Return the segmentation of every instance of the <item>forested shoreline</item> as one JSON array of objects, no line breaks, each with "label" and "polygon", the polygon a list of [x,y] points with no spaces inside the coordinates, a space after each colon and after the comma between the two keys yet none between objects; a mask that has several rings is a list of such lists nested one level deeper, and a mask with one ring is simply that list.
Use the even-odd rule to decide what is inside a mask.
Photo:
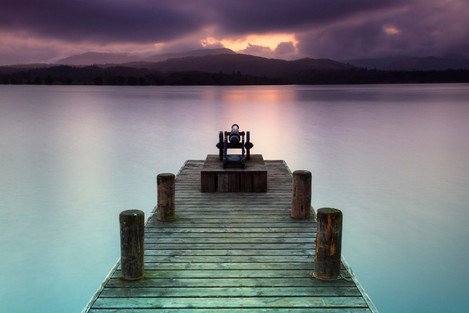
[{"label": "forested shoreline", "polygon": [[300,84],[372,84],[423,83],[469,83],[469,70],[415,71],[390,71],[355,68],[346,70],[306,70],[277,75],[262,76],[245,74],[239,71],[230,73],[218,72],[219,73],[196,71],[165,72],[142,68],[137,68],[122,66],[103,67],[97,66],[77,66],[60,65],[56,66],[29,68],[16,68],[12,66],[0,67],[0,84],[56,85],[139,85],[143,86],[154,85],[277,85]]}]

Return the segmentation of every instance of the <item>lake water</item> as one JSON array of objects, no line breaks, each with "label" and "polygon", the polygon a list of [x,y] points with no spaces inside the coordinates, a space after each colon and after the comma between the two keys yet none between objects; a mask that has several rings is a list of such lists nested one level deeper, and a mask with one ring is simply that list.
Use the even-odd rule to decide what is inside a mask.
[{"label": "lake water", "polygon": [[469,84],[442,84],[435,85],[285,86],[225,87],[108,87],[86,86],[0,86],[0,267],[2,271],[0,286],[0,312],[81,312],[120,255],[118,215],[124,209],[140,209],[149,214],[156,203],[156,174],[164,172],[177,172],[186,159],[205,159],[206,154],[217,154],[218,132],[237,122],[242,130],[250,130],[254,147],[251,153],[262,153],[265,159],[285,159],[291,170],[306,169],[313,173],[313,208],[336,207],[344,213],[343,254],[380,312],[461,312],[467,310],[469,252],[467,248],[469,237]]}]

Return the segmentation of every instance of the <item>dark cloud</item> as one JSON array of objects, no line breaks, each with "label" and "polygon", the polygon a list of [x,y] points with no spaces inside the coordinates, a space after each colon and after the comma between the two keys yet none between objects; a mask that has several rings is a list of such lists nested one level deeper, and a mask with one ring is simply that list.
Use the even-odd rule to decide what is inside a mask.
[{"label": "dark cloud", "polygon": [[44,62],[46,60],[48,60],[53,56],[59,55],[60,51],[61,50],[57,50],[57,47],[44,45],[43,47],[38,47],[35,45],[28,44],[27,42],[24,43],[14,44],[10,42],[5,42],[0,39],[0,65],[13,64]]},{"label": "dark cloud", "polygon": [[[237,40],[252,35],[283,33],[294,34],[298,43],[283,43],[275,49],[260,46],[253,42],[243,52],[274,57],[325,57],[339,60],[397,55],[440,55],[454,53],[469,55],[469,4],[467,0],[256,0],[245,1],[237,0],[193,0],[189,1],[153,0],[0,0],[0,64],[19,59],[28,60],[48,60],[44,56],[50,54],[50,58],[62,55],[64,51],[89,50],[125,50],[170,51],[201,48],[201,41],[207,38]],[[221,46],[214,40],[206,42],[209,46]],[[156,41],[165,44],[155,48]]]},{"label": "dark cloud", "polygon": [[239,51],[241,53],[271,58],[286,59],[297,59],[299,56],[293,42],[280,42],[274,50],[268,47],[257,45],[249,44],[247,48]]},{"label": "dark cloud", "polygon": [[39,36],[70,41],[98,41],[102,43],[119,41],[128,42],[154,42],[168,40],[197,30],[200,25],[199,17],[186,7],[175,4],[171,1],[119,0],[42,0],[37,2],[29,0],[1,0],[0,5],[0,28],[4,30],[25,32]]},{"label": "dark cloud", "polygon": [[247,48],[240,51],[239,52],[241,53],[254,55],[263,56],[269,56],[272,52],[270,48],[264,46],[258,45],[249,44]]},{"label": "dark cloud", "polygon": [[1,0],[0,27],[5,30],[18,31],[26,31],[40,36],[56,38],[72,41],[78,40],[113,41],[133,41],[141,42],[170,40],[213,25],[219,35],[297,31],[308,27],[326,24],[358,13],[370,14],[379,9],[394,7],[403,0],[390,1],[386,0],[333,0],[253,0],[249,1],[229,0],[204,0],[182,1],[118,0],[42,0],[38,2],[30,0]]},{"label": "dark cloud", "polygon": [[378,10],[393,8],[407,2],[402,0],[395,0],[391,1],[387,0],[336,0],[332,1],[328,0],[253,0],[249,1],[229,0],[211,0],[211,9],[213,13],[213,18],[222,33],[239,34],[250,32],[266,33],[273,32],[298,31],[327,24],[338,20],[352,16],[358,13],[372,15]]},{"label": "dark cloud", "polygon": [[276,53],[280,55],[291,55],[295,53],[296,51],[296,50],[292,42],[280,42],[275,50],[275,54]]},{"label": "dark cloud", "polygon": [[395,10],[384,11],[372,16],[361,15],[322,27],[301,33],[298,37],[299,43],[298,47],[301,52],[317,57],[326,57],[340,59],[362,58],[407,55],[421,56],[440,55],[456,52],[462,54],[469,54],[467,40],[469,33],[469,21],[466,17],[469,7],[464,1],[458,1],[444,2],[416,2],[405,5]]}]

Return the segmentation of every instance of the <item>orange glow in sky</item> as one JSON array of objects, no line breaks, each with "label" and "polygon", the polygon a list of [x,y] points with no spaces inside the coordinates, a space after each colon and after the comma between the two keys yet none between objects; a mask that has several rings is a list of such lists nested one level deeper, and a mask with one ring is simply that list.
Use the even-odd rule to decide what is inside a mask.
[{"label": "orange glow in sky", "polygon": [[298,42],[296,39],[294,34],[282,33],[275,33],[277,34],[255,35],[249,35],[245,37],[238,39],[217,39],[213,37],[208,37],[200,41],[203,47],[215,44],[220,43],[226,48],[230,49],[234,51],[239,51],[245,49],[250,45],[254,45],[266,47],[270,48],[271,50],[275,50],[279,43],[286,42],[292,42],[295,47]]},{"label": "orange glow in sky", "polygon": [[397,27],[390,25],[385,25],[384,27],[383,25],[383,30],[386,34],[393,35],[400,33],[400,31]]}]

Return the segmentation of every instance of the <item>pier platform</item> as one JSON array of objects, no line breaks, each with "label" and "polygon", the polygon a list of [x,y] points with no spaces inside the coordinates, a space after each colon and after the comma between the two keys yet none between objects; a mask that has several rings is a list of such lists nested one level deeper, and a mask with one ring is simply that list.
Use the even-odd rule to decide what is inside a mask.
[{"label": "pier platform", "polygon": [[201,172],[201,192],[267,192],[267,170],[262,155],[258,154],[253,154],[248,162],[247,160],[244,168],[224,168],[222,163],[217,155],[208,155],[203,165]]},{"label": "pier platform", "polygon": [[313,277],[316,229],[316,219],[296,220],[290,217],[292,189],[292,175],[284,161],[264,161],[267,172],[267,192],[258,193],[232,192],[227,193],[213,192],[201,192],[201,173],[205,160],[190,160],[185,163],[176,177],[176,220],[171,222],[161,222],[156,219],[156,208],[147,221],[145,229],[145,278],[137,281],[125,281],[121,279],[120,263],[116,264],[83,311],[85,313],[107,313],[130,312],[140,313],[167,312],[199,313],[204,312],[243,312],[247,313],[278,312],[374,313],[378,311],[345,262],[343,261],[340,279],[329,281],[319,280]]}]

